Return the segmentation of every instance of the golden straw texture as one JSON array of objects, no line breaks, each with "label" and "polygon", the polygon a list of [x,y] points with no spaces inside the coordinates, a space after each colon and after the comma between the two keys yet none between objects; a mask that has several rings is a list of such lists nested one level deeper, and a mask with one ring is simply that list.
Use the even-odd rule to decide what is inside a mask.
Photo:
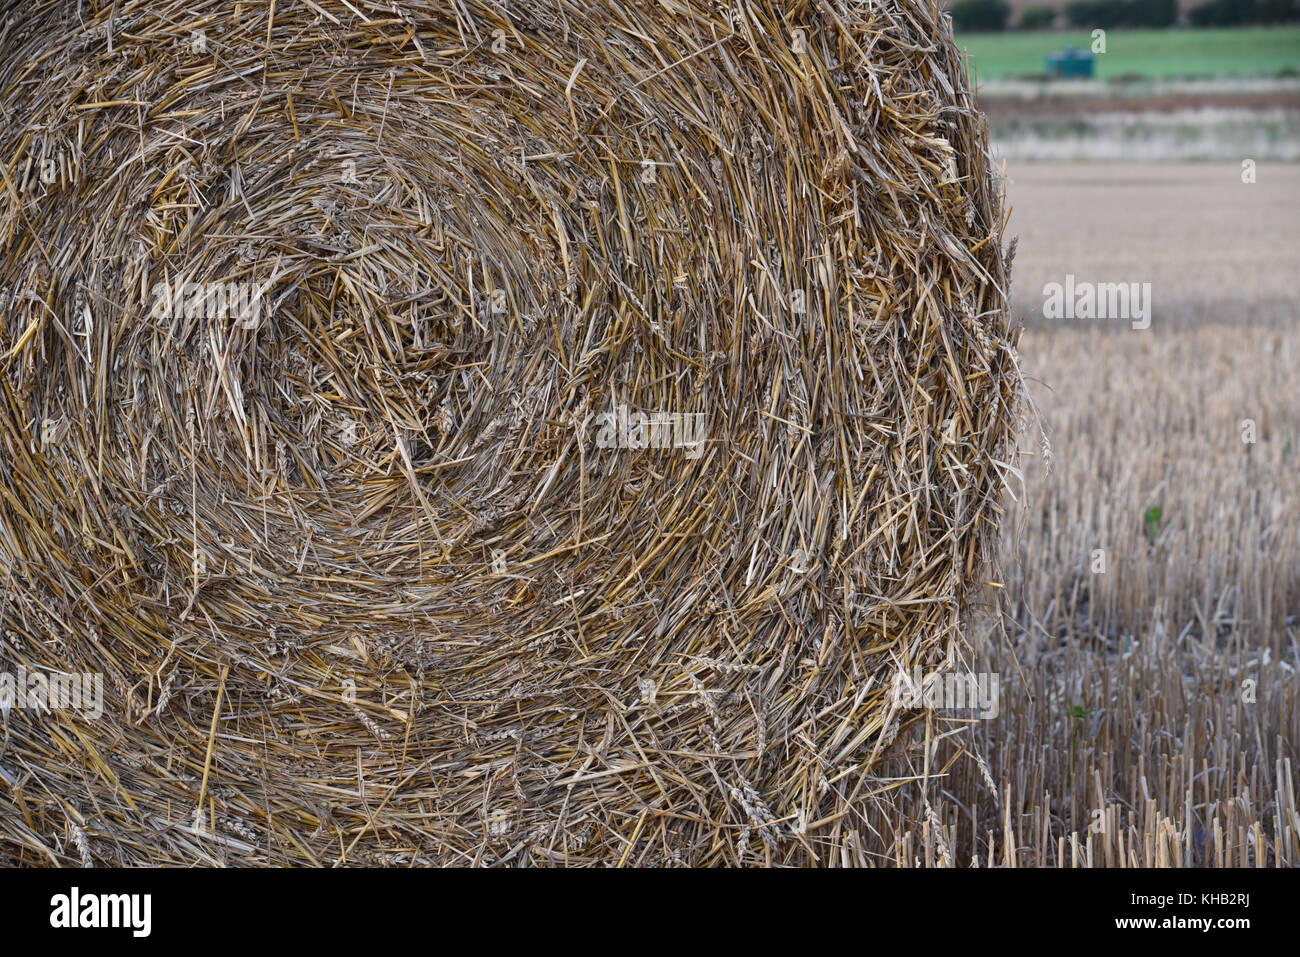
[{"label": "golden straw texture", "polygon": [[871,777],[878,759],[918,715],[891,701],[889,676],[950,663],[996,531],[1021,386],[1007,310],[1001,191],[951,27],[933,0],[709,3],[698,0],[555,2],[65,2],[10,4],[0,40],[0,298],[0,595],[6,668],[103,674],[104,713],[11,711],[6,717],[0,859],[25,863],[827,864],[872,840],[861,809],[890,786]]}]

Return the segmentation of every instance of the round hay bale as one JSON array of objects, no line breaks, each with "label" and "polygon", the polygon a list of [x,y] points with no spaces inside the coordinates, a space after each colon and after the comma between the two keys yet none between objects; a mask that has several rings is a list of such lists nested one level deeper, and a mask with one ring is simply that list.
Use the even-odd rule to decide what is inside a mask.
[{"label": "round hay bale", "polygon": [[936,2],[641,2],[153,3],[33,2],[6,18],[0,50],[0,174],[0,568],[6,668],[103,676],[103,711],[10,709],[1,763],[25,810],[0,824],[0,856],[13,861],[368,863],[829,863],[872,846],[863,818],[875,765],[916,713],[892,698],[890,676],[950,663],[996,523],[1020,383],[1007,309],[1001,199],[963,63]]}]

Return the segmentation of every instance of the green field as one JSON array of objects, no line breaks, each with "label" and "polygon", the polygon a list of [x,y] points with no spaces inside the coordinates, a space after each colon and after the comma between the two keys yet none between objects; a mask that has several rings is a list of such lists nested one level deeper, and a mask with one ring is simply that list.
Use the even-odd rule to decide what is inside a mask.
[{"label": "green field", "polygon": [[[1300,70],[1300,26],[1209,29],[1108,29],[1106,53],[1097,57],[1096,74],[1101,80],[1137,74],[1147,78],[1274,75],[1284,69]],[[1090,30],[959,34],[957,44],[968,51],[974,71],[982,82],[1045,73],[1045,56],[1070,44],[1083,51],[1091,48]]]}]

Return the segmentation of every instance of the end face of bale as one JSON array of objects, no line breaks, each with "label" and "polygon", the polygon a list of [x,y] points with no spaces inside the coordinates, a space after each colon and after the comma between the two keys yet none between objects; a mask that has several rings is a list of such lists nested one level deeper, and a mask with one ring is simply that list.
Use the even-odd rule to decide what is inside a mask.
[{"label": "end face of bale", "polygon": [[102,708],[11,708],[4,783],[21,789],[27,813],[0,823],[0,858],[16,862],[197,863],[837,863],[843,848],[868,849],[872,770],[916,714],[893,696],[893,676],[950,662],[996,526],[1021,386],[1007,304],[1002,202],[982,123],[948,24],[934,2],[714,3],[406,3],[383,21],[324,0],[318,4],[210,5],[36,3],[0,40],[0,298],[0,564],[4,670],[100,676]]}]

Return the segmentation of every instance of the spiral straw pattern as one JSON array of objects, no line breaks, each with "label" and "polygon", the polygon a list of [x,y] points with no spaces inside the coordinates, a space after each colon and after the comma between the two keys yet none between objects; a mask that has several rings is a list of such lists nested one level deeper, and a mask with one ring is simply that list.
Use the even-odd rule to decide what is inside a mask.
[{"label": "spiral straw pattern", "polygon": [[951,663],[996,528],[1021,387],[1007,307],[1001,195],[964,67],[936,2],[626,0],[478,2],[44,2],[7,4],[0,47],[0,564],[5,668],[103,676],[103,712],[11,709],[0,766],[23,810],[0,823],[0,859],[29,863],[833,863],[872,844],[863,809],[883,791],[872,775],[900,731],[921,716],[891,699],[889,675]]}]

